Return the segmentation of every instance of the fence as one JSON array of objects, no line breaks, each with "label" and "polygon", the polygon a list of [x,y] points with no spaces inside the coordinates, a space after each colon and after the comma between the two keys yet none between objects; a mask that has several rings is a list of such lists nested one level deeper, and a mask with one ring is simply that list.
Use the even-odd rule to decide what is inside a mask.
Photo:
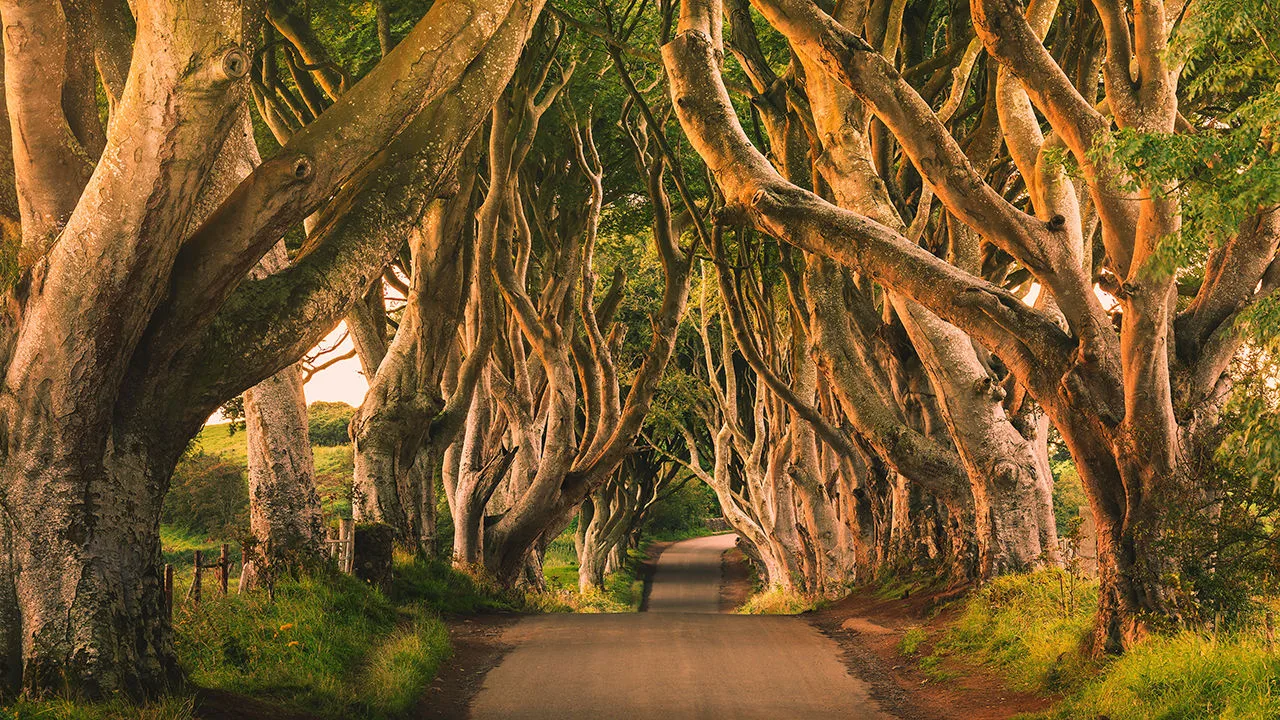
[{"label": "fence", "polygon": [[[216,562],[205,563],[203,551],[195,550],[193,560],[193,577],[185,601],[198,606],[201,600],[204,570],[213,569],[217,571],[216,586],[222,596],[227,595],[229,586],[230,558],[229,545],[224,543],[220,545],[219,555]],[[172,617],[174,602],[174,567],[170,564],[166,564],[164,570],[164,587],[167,613]]]},{"label": "fence", "polygon": [[341,519],[335,535],[335,529],[331,527],[327,530],[325,542],[331,558],[335,559],[338,569],[343,572],[351,575],[354,571],[355,523],[350,519]]},{"label": "fence", "polygon": [[[221,596],[228,595],[230,569],[231,565],[229,545],[224,543],[220,547],[218,561],[205,563],[203,551],[197,550],[194,554],[192,582],[185,597],[184,602],[197,607],[201,602],[203,590],[204,570],[216,570],[216,586]],[[355,561],[356,527],[353,519],[340,519],[338,528],[329,527],[326,533],[325,547],[329,556],[335,563],[339,571],[348,574],[356,574]],[[369,535],[362,543],[368,541],[374,557],[382,557],[383,562],[366,562],[361,576],[367,580],[383,585],[389,584],[391,561],[391,537],[388,533],[380,542],[376,532]],[[174,566],[167,563],[164,567],[164,590],[168,616],[172,618],[174,606]],[[247,562],[242,551],[242,583],[249,574],[251,564]],[[272,592],[271,583],[266,581],[268,592]]]}]

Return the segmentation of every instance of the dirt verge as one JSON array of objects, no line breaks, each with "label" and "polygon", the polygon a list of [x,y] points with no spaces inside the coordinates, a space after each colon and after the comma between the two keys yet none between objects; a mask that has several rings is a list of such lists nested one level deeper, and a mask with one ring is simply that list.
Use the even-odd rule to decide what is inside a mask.
[{"label": "dirt verge", "polygon": [[901,639],[910,628],[921,627],[930,639],[919,646],[915,657],[926,657],[932,653],[934,641],[959,611],[955,591],[924,593],[897,600],[880,599],[866,591],[860,591],[832,605],[804,617],[841,646],[844,661],[850,672],[872,685],[872,695],[883,709],[904,720],[1006,720],[1019,714],[1044,710],[1052,704],[1052,699],[1007,689],[999,677],[986,668],[968,666],[948,657],[943,660],[937,673],[930,675],[922,671],[916,658],[904,656],[900,650]]},{"label": "dirt verge", "polygon": [[445,619],[453,648],[453,655],[441,667],[435,679],[418,703],[411,717],[426,720],[462,720],[468,717],[470,703],[483,685],[486,674],[499,664],[511,647],[502,641],[503,631],[521,618],[520,614],[502,613]]},{"label": "dirt verge", "polygon": [[723,553],[722,560],[722,579],[720,591],[720,613],[731,613],[746,602],[750,597],[753,587],[752,576],[747,557],[737,546]]}]

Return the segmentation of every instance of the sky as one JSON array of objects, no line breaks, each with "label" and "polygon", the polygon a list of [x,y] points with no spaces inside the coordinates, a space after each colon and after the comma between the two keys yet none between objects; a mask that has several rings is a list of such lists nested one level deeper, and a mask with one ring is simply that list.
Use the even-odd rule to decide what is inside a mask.
[{"label": "sky", "polygon": [[[368,384],[357,358],[353,357],[336,363],[332,366],[315,374],[305,386],[305,395],[308,404],[318,401],[343,402],[359,407],[368,388]],[[345,323],[342,323],[317,346],[329,347],[346,333]],[[351,341],[348,337],[338,347],[332,357],[344,354],[353,348]],[[225,423],[225,419],[220,412],[215,412],[206,423],[211,425]]]},{"label": "sky", "polygon": [[[317,401],[344,402],[353,406],[359,406],[368,388],[368,383],[361,370],[359,360],[355,357],[351,357],[319,372],[305,385],[305,393],[308,404]],[[344,322],[322,341],[321,346],[328,347],[344,335],[346,331]],[[339,356],[348,352],[353,348],[349,336],[338,347],[333,356]]]}]

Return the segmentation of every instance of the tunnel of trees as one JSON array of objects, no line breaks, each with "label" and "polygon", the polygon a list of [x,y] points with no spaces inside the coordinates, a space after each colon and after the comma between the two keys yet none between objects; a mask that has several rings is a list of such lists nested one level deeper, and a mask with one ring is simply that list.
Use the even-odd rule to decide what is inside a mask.
[{"label": "tunnel of trees", "polygon": [[960,588],[1002,574],[1063,566],[1072,548],[1054,496],[1065,465],[1079,478],[1095,530],[1100,598],[1091,652],[1119,654],[1150,633],[1214,613],[1216,598],[1275,581],[1279,415],[1274,358],[1280,281],[1280,14],[1261,0],[1029,0],[558,0],[0,0],[4,31],[0,270],[0,695],[66,690],[83,697],[160,694],[182,682],[164,599],[159,523],[175,466],[213,412],[241,413],[248,441],[246,589],[319,562],[329,520],[317,492],[303,383],[317,368],[307,354],[343,322],[370,389],[350,420],[352,514],[357,523],[388,525],[404,552],[447,559],[506,586],[541,587],[547,545],[572,527],[582,590],[604,585],[656,505],[690,483],[704,483],[767,587],[828,599],[885,575],[926,572]]}]

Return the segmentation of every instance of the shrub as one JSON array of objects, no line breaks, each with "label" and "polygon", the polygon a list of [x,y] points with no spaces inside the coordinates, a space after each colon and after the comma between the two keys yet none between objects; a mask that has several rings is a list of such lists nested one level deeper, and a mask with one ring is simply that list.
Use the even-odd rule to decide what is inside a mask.
[{"label": "shrub", "polygon": [[238,462],[226,460],[223,456],[197,451],[186,455],[179,463],[173,475],[169,492],[165,496],[162,518],[163,523],[180,527],[198,535],[225,538],[236,537],[247,528],[248,506],[247,478],[244,466]]},{"label": "shrub", "polygon": [[356,408],[342,402],[330,402],[316,401],[308,407],[309,433],[311,444],[319,446],[334,446],[347,444],[349,440],[348,427]]}]

